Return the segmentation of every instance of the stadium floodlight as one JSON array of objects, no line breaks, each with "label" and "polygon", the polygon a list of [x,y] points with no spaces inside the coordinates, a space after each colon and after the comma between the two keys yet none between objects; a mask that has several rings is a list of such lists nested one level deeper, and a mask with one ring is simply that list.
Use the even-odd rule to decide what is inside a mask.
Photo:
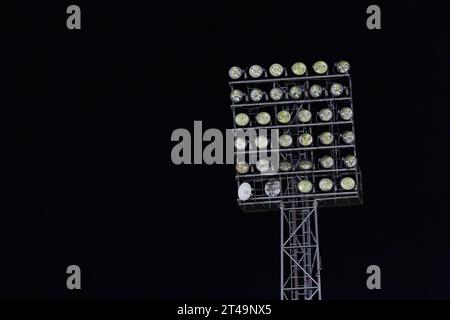
[{"label": "stadium floodlight", "polygon": [[281,147],[286,148],[290,147],[292,145],[293,141],[293,137],[287,134],[284,134],[279,137],[279,143]]},{"label": "stadium floodlight", "polygon": [[333,116],[333,112],[328,108],[323,108],[319,111],[318,115],[321,121],[326,122],[327,122],[331,120]]},{"label": "stadium floodlight", "polygon": [[292,86],[289,91],[289,95],[291,98],[296,100],[300,99],[302,94],[302,90],[300,86]]},{"label": "stadium floodlight", "polygon": [[261,89],[255,88],[250,91],[250,99],[255,102],[258,102],[262,100],[264,94],[263,93]]},{"label": "stadium floodlight", "polygon": [[319,189],[324,192],[328,192],[332,190],[333,186],[334,185],[332,180],[328,178],[324,178],[319,181]]},{"label": "stadium floodlight", "polygon": [[302,193],[307,193],[311,192],[313,188],[313,184],[308,180],[304,179],[306,180],[301,180],[298,184],[298,190]]},{"label": "stadium floodlight", "polygon": [[270,161],[267,159],[261,159],[257,161],[256,165],[256,169],[262,173],[269,171],[270,167]]},{"label": "stadium floodlight", "polygon": [[232,101],[232,102],[237,103],[241,102],[244,96],[243,92],[240,90],[238,89],[236,89],[231,92],[230,97]]},{"label": "stadium floodlight", "polygon": [[334,159],[330,156],[325,156],[321,158],[320,158],[319,162],[322,168],[327,169],[329,169],[333,167],[334,165]]},{"label": "stadium floodlight", "polygon": [[354,168],[356,166],[357,162],[357,158],[353,155],[348,155],[344,158],[343,163],[344,161],[344,166],[348,168]]},{"label": "stadium floodlight", "polygon": [[230,78],[234,80],[240,79],[243,73],[243,70],[237,66],[234,66],[229,69],[229,73],[228,73]]},{"label": "stadium floodlight", "polygon": [[310,146],[313,142],[313,138],[311,134],[307,133],[302,133],[298,138],[299,144],[304,147]]},{"label": "stadium floodlight", "polygon": [[314,165],[311,161],[307,160],[303,160],[299,162],[298,166],[300,170],[304,170],[305,171],[313,169]]},{"label": "stadium floodlight", "polygon": [[344,91],[344,87],[339,83],[332,83],[330,87],[330,92],[333,97],[338,97],[342,95]]},{"label": "stadium floodlight", "polygon": [[287,160],[283,160],[279,162],[279,167],[280,171],[284,172],[289,171],[291,171],[293,168],[293,163]]},{"label": "stadium floodlight", "polygon": [[333,134],[327,131],[325,131],[319,135],[319,140],[322,144],[327,146],[332,144],[334,140],[334,138]]},{"label": "stadium floodlight", "polygon": [[283,96],[283,92],[281,88],[275,87],[270,90],[269,95],[272,100],[277,101],[281,100]]},{"label": "stadium floodlight", "polygon": [[243,201],[247,201],[251,197],[252,193],[252,189],[250,184],[246,182],[243,182],[239,187],[238,191],[238,195],[239,199]]},{"label": "stadium floodlight", "polygon": [[362,184],[360,168],[357,162],[355,137],[353,93],[348,61],[338,59],[330,64],[319,59],[314,63],[298,61],[290,65],[275,63],[262,66],[233,67],[228,70],[231,101],[230,105],[234,118],[234,128],[241,130],[267,129],[272,132],[278,132],[279,136],[260,134],[249,136],[235,135],[235,176],[238,190],[237,203],[244,212],[280,211],[281,262],[280,296],[282,300],[321,299],[320,275],[321,259],[319,252],[317,208],[325,206],[352,205],[362,203]]},{"label": "stadium floodlight", "polygon": [[304,63],[300,62],[297,62],[293,64],[291,68],[292,73],[297,76],[302,76],[306,73],[307,69],[306,65]]},{"label": "stadium floodlight", "polygon": [[269,142],[267,137],[262,135],[255,138],[255,145],[260,149],[266,149],[268,146]]},{"label": "stadium floodlight", "polygon": [[300,122],[305,123],[311,122],[312,116],[311,112],[307,109],[304,109],[298,112],[297,118],[298,118]]},{"label": "stadium floodlight", "polygon": [[318,61],[313,64],[313,69],[316,74],[320,75],[324,75],[328,70],[328,66],[326,62],[322,61]]},{"label": "stadium floodlight", "polygon": [[315,98],[319,98],[322,94],[323,89],[320,85],[316,84],[313,84],[310,88],[309,92],[311,96],[311,97]]},{"label": "stadium floodlight", "polygon": [[263,73],[263,70],[261,66],[257,65],[254,65],[250,67],[249,72],[250,77],[256,79],[261,77]]},{"label": "stadium floodlight", "polygon": [[291,116],[290,112],[286,110],[282,110],[277,113],[277,121],[282,124],[286,124],[290,122],[291,118]]},{"label": "stadium floodlight", "polygon": [[235,122],[239,127],[245,126],[249,123],[250,119],[248,115],[244,113],[240,113],[235,116]]},{"label": "stadium floodlight", "polygon": [[275,63],[270,66],[269,71],[270,75],[274,77],[278,77],[282,75],[284,71],[284,70],[283,66],[277,63]]},{"label": "stadium floodlight", "polygon": [[350,65],[348,61],[342,60],[337,63],[336,64],[336,68],[337,72],[343,74],[348,73],[350,69]]},{"label": "stadium floodlight", "polygon": [[270,123],[271,119],[271,117],[269,113],[265,112],[261,112],[256,115],[256,122],[260,125],[266,125]]},{"label": "stadium floodlight", "polygon": [[345,131],[342,135],[342,139],[345,144],[352,144],[354,142],[355,138],[354,133],[351,131]]},{"label": "stadium floodlight", "polygon": [[279,180],[271,179],[266,183],[264,188],[265,190],[266,195],[269,197],[274,197],[279,195],[281,191],[281,183]]},{"label": "stadium floodlight", "polygon": [[244,162],[239,162],[241,163],[236,163],[235,167],[236,171],[240,174],[244,174],[248,173],[250,168],[249,164],[248,164]]},{"label": "stadium floodlight", "polygon": [[245,150],[245,149],[247,145],[247,143],[244,137],[237,137],[235,141],[235,146],[237,150],[241,151]]},{"label": "stadium floodlight", "polygon": [[356,183],[354,179],[350,177],[343,177],[345,178],[341,179],[340,184],[341,188],[346,191],[349,191],[354,189],[356,185]]},{"label": "stadium floodlight", "polygon": [[351,108],[347,107],[343,107],[343,108],[339,110],[339,115],[341,119],[347,121],[351,120],[353,116],[353,112]]}]

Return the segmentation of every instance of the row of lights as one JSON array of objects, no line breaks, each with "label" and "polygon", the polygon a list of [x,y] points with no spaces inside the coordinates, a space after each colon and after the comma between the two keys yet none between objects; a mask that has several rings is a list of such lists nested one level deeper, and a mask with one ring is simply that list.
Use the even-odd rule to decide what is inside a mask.
[{"label": "row of lights", "polygon": [[[321,108],[317,113],[317,117],[323,122],[330,122],[333,118],[333,111],[329,108]],[[281,124],[289,124],[292,119],[291,112],[286,110],[282,110],[277,113],[276,118],[277,122]],[[312,114],[310,110],[306,109],[301,109],[297,114],[297,120],[303,123],[307,123],[311,122],[312,118]],[[240,127],[244,127],[248,125],[250,121],[250,117],[245,113],[238,113],[235,117],[235,121],[236,125]],[[255,119],[258,124],[263,126],[269,124],[271,120],[271,115],[267,112],[261,112],[256,115]],[[351,120],[353,116],[353,110],[349,107],[342,107],[338,112],[339,118],[345,121]]]},{"label": "row of lights", "polygon": [[[303,87],[295,85],[287,90],[280,87],[276,87],[272,88],[269,92],[269,96],[271,100],[275,101],[279,101],[283,99],[292,99],[296,100],[300,99],[303,95],[307,97],[306,92],[308,92],[310,97],[315,98],[320,98],[324,92],[326,92],[327,88],[318,84],[314,84],[310,86],[309,91],[306,91]],[[268,100],[266,94],[260,88],[254,88],[250,90],[248,95],[242,91],[238,89],[232,90],[230,94],[230,98],[233,103],[239,103],[243,101],[246,96],[253,102],[261,102],[266,95],[266,101]],[[345,87],[340,83],[335,82],[330,85],[328,90],[332,97],[341,97],[345,92]]]},{"label": "row of lights", "polygon": [[[298,136],[297,140],[300,147],[309,147],[313,145],[314,137],[309,133],[305,132]],[[328,146],[332,145],[335,140],[334,134],[328,131],[326,131],[321,133],[318,137],[319,142],[324,146]],[[347,145],[351,144],[355,141],[355,136],[353,132],[348,129],[339,135],[340,141]],[[279,137],[279,145],[284,148],[292,147],[294,140],[292,136],[288,134],[284,134]],[[256,147],[260,149],[266,149],[269,145],[269,139],[265,136],[262,135],[255,138],[253,142]],[[240,136],[235,139],[235,146],[238,151],[242,151],[246,149],[247,143],[245,137]]]},{"label": "row of lights", "polygon": [[[257,79],[262,77],[266,75],[263,68],[259,65],[253,65],[249,68],[247,73],[241,68],[237,66],[234,66],[230,68],[228,73],[230,78],[233,80],[237,80],[241,78],[248,73],[250,78]],[[280,64],[274,62],[269,68],[269,75],[272,77],[279,77],[283,75],[287,75],[288,70]],[[307,66],[302,62],[296,62],[291,66],[290,71],[294,76],[303,76],[307,74]],[[312,65],[312,69],[316,75],[323,75],[327,73],[329,69],[328,64],[324,61],[317,61]],[[348,73],[350,69],[350,65],[348,61],[342,60],[335,64],[335,69],[337,73],[342,74]]]},{"label": "row of lights", "polygon": [[[332,169],[335,165],[335,161],[332,156],[327,155],[320,158],[318,162],[321,168],[326,169]],[[343,167],[351,169],[357,165],[357,159],[354,155],[350,154],[341,159]],[[258,171],[262,173],[267,173],[270,169],[270,161],[266,159],[261,159],[257,161],[255,166]],[[250,164],[243,162],[235,164],[235,168],[238,174],[244,175],[250,171]],[[279,170],[283,172],[291,171],[295,168],[292,162],[288,160],[281,160],[279,163]],[[304,171],[312,170],[314,167],[314,163],[309,160],[303,160],[298,163],[298,169]]]},{"label": "row of lights", "polygon": [[[281,181],[272,179],[265,184],[264,189],[265,194],[269,197],[275,197],[281,195]],[[339,180],[339,184],[340,188],[344,191],[351,191],[355,189],[356,185],[356,181],[351,177],[345,177]],[[311,193],[313,191],[314,187],[313,183],[309,180],[303,179],[298,182],[297,187],[298,192],[305,194]],[[335,187],[333,180],[329,178],[321,178],[318,183],[318,187],[321,192],[328,192],[332,191]],[[240,200],[244,201],[248,200],[251,196],[251,187],[249,183],[245,182],[240,185],[238,193]]]}]

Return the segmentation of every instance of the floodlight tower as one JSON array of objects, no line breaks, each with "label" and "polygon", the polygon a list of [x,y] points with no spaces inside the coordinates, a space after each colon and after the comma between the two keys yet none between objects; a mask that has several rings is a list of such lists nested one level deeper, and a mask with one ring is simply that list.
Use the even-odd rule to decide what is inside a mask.
[{"label": "floodlight tower", "polygon": [[[362,188],[361,173],[356,156],[354,118],[351,79],[349,74],[350,64],[342,59],[330,68],[325,61],[316,61],[310,69],[302,62],[296,62],[288,69],[277,63],[271,65],[267,70],[257,64],[244,69],[236,66],[229,69],[231,107],[233,114],[235,134],[235,151],[238,193],[238,204],[244,212],[278,211],[280,215],[280,300],[303,300],[321,299],[321,260],[319,248],[318,218],[317,209],[324,206],[355,205],[362,203]],[[238,129],[275,130],[277,139],[269,136],[259,136],[253,141],[247,136],[237,136]],[[263,148],[279,156],[276,165],[263,157],[249,157]]]}]

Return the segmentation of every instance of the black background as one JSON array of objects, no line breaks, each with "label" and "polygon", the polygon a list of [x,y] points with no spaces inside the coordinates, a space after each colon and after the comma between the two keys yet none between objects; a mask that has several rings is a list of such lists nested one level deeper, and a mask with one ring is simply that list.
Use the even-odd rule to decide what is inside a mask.
[{"label": "black background", "polygon": [[[5,14],[2,44],[5,142],[1,180],[6,189],[1,200],[0,241],[0,298],[279,299],[279,253],[278,214],[242,214],[235,203],[236,193],[233,165],[173,165],[170,159],[172,130],[179,128],[193,129],[193,120],[202,120],[205,128],[228,129],[232,124],[227,73],[231,65],[248,66],[255,63],[267,66],[276,61],[287,66],[300,59],[310,65],[319,58],[332,63],[341,58],[351,61],[358,154],[363,175],[365,205],[359,207],[323,209],[319,211],[323,298],[328,299],[411,299],[450,298],[449,203],[448,181],[449,95],[448,4],[410,1],[382,4],[382,31],[366,29],[366,7],[372,3],[301,1],[263,3],[223,2],[194,3],[112,2],[17,1],[1,3],[1,11]],[[378,264],[382,270],[382,291],[370,291],[365,287],[367,265]],[[73,263],[82,268],[82,291],[66,290],[66,268]],[[79,4],[82,11],[82,31],[71,31],[66,28],[67,5]]]}]

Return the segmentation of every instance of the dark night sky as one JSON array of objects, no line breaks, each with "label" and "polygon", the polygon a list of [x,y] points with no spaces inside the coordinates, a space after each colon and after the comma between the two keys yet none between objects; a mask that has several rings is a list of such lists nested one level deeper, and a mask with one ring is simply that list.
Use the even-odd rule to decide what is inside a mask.
[{"label": "dark night sky", "polygon": [[[2,10],[10,17],[2,31],[6,81],[3,92],[9,97],[4,104],[6,137],[14,142],[11,150],[3,150],[2,183],[7,189],[1,202],[0,245],[0,298],[82,298],[279,299],[279,235],[277,214],[242,214],[235,203],[236,191],[233,165],[174,166],[171,162],[171,132],[180,127],[192,129],[194,120],[202,120],[205,128],[231,128],[227,71],[231,65],[247,66],[256,63],[266,66],[276,62],[288,65],[297,60],[311,64],[320,58],[331,63],[342,58],[351,61],[358,154],[363,175],[365,205],[351,208],[330,208],[319,210],[323,295],[324,299],[355,299],[450,298],[450,224],[447,150],[450,131],[448,20],[450,4],[420,5],[408,0],[397,4],[382,4],[382,30],[370,31],[365,27],[367,1],[354,5],[335,2],[300,1],[249,4],[211,1],[207,4],[150,4],[123,2],[117,5],[55,1],[16,1],[2,4]],[[365,289],[365,268],[374,263],[382,268],[382,291],[374,292]],[[83,290],[70,293],[65,286],[67,265],[81,265]],[[65,8],[72,3],[82,6],[82,31],[67,31]]]}]

